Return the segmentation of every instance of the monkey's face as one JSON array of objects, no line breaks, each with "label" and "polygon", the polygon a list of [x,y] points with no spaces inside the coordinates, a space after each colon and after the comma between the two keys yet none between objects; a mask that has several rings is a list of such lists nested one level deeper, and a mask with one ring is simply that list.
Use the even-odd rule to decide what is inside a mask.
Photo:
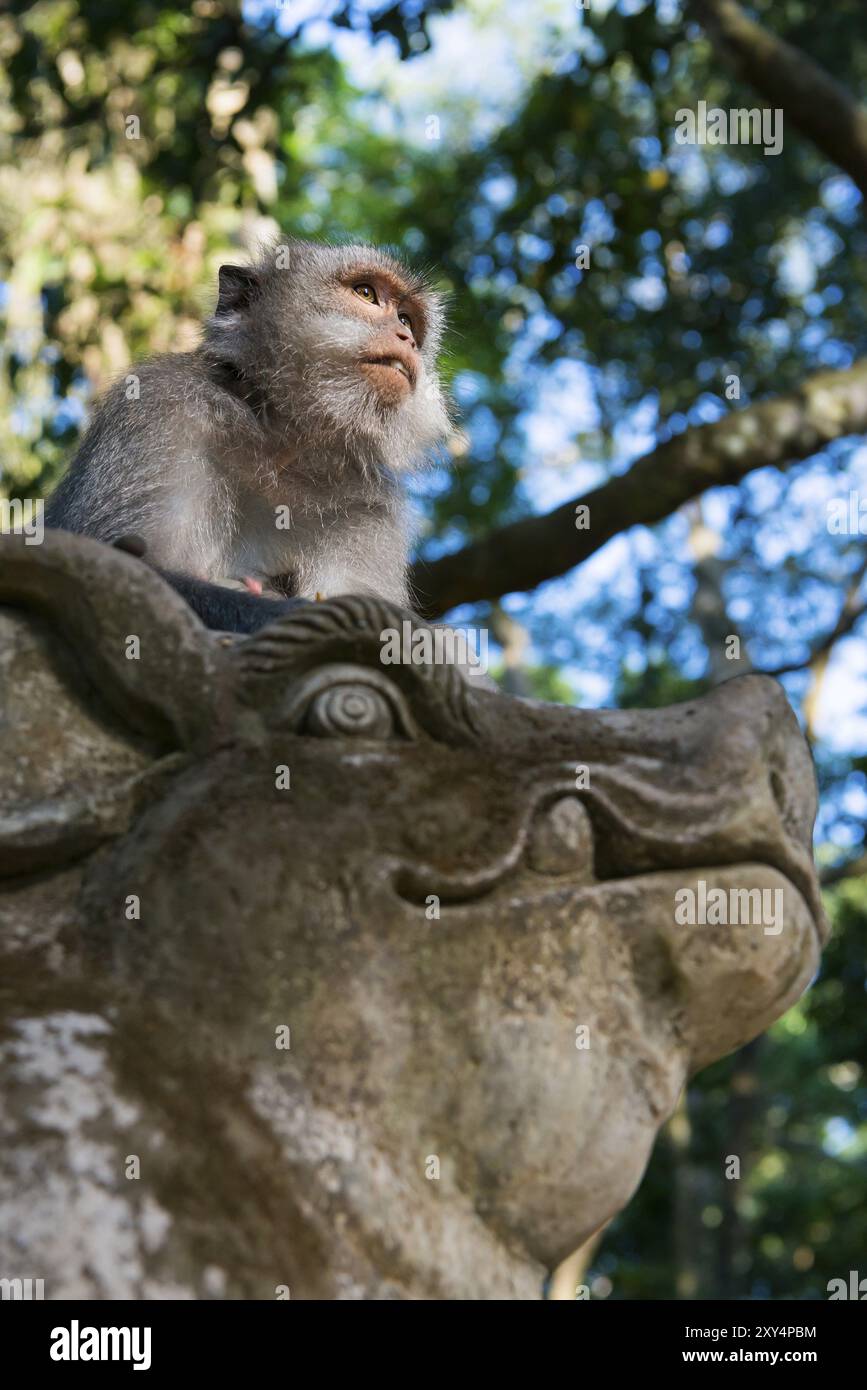
[{"label": "monkey's face", "polygon": [[434,293],[381,253],[364,250],[337,254],[314,289],[310,316],[301,313],[308,345],[308,378],[317,394],[310,407],[337,430],[378,447],[391,467],[404,468],[417,462],[423,450],[442,439],[448,427],[448,414],[436,371],[441,313]]},{"label": "monkey's face", "polygon": [[389,255],[369,246],[329,247],[306,242],[293,242],[272,252],[273,259],[254,268],[222,267],[219,310],[209,326],[210,340],[240,368],[245,377],[259,380],[273,413],[300,444],[332,444],[340,456],[404,470],[418,464],[427,449],[444,439],[450,424],[447,404],[438,378],[436,361],[443,328],[442,304],[430,285]]},{"label": "monkey's face", "polygon": [[369,278],[355,282],[352,286],[340,285],[339,294],[345,305],[343,311],[351,317],[358,317],[369,331],[359,365],[363,374],[386,407],[398,407],[415,391],[422,368],[419,339],[423,333],[424,317],[420,303],[403,285],[382,273],[372,272]]}]

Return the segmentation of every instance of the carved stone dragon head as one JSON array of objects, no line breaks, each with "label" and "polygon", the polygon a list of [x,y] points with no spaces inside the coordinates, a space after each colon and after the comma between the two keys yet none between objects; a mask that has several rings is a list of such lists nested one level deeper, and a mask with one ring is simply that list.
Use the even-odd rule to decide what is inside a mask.
[{"label": "carved stone dragon head", "polygon": [[247,639],[212,635],[143,563],[91,540],[49,532],[41,546],[0,539],[0,1046],[5,1097],[0,1112],[0,1274],[45,1277],[48,1297],[122,1298],[291,1297],[538,1298],[543,1274],[628,1202],[687,1075],[755,1037],[799,997],[816,970],[825,927],[810,853],[816,787],[809,753],[780,687],[764,677],[742,676],[701,699],[663,710],[594,712],[516,699],[482,688],[450,665],[382,664],[382,634],[411,616],[368,597],[316,603]]}]

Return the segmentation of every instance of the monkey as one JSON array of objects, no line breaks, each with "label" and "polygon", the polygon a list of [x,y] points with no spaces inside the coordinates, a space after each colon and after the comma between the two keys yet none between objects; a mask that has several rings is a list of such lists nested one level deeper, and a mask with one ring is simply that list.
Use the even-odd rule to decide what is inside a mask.
[{"label": "monkey", "polygon": [[451,408],[436,367],[444,329],[444,301],[427,276],[412,270],[394,254],[370,246],[321,244],[294,238],[264,247],[249,265],[221,265],[217,303],[196,350],[154,357],[110,388],[97,408],[73,463],[45,507],[45,525],[95,537],[138,554],[167,578],[210,628],[250,632],[303,601],[349,593],[371,594],[411,608],[407,579],[409,528],[403,477],[423,464],[451,427]]}]

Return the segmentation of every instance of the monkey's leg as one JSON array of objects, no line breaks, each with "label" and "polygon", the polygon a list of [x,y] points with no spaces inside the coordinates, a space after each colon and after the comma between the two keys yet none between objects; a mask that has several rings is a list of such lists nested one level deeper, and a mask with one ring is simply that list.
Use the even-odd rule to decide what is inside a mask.
[{"label": "monkey's leg", "polygon": [[243,590],[231,589],[189,576],[158,570],[159,574],[180,594],[208,628],[220,631],[251,633],[293,610],[306,605],[306,600],[292,598],[274,599]]}]

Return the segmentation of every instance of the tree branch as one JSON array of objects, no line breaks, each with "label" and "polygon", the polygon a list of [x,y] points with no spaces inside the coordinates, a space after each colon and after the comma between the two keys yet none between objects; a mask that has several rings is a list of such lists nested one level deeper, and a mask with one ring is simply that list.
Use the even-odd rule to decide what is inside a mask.
[{"label": "tree branch", "polygon": [[867,199],[867,108],[860,105],[851,94],[806,54],[751,20],[735,0],[692,0],[692,10],[722,56],[729,59],[736,72],[774,105],[784,111],[784,119],[812,141],[829,160],[848,174]]},{"label": "tree branch", "polygon": [[813,666],[822,658],[828,656],[837,642],[844,636],[851,632],[856,624],[867,611],[867,600],[859,600],[858,595],[864,577],[867,572],[867,558],[865,558],[849,585],[836,624],[815,645],[805,660],[789,662],[772,669],[762,669],[761,673],[776,677],[794,671]]},{"label": "tree branch", "polygon": [[[767,465],[783,468],[794,461],[807,458],[835,439],[867,431],[867,357],[846,370],[822,372],[806,379],[797,392],[756,403],[710,424],[694,427],[653,449],[626,472],[545,515],[525,518],[441,558],[413,566],[412,581],[420,612],[433,618],[462,603],[495,599],[511,592],[529,590],[576,567],[617,534],[637,524],[651,525],[667,517],[687,501],[714,487],[736,484],[750,472]],[[590,529],[576,530],[576,509],[580,504],[589,507]]]}]

